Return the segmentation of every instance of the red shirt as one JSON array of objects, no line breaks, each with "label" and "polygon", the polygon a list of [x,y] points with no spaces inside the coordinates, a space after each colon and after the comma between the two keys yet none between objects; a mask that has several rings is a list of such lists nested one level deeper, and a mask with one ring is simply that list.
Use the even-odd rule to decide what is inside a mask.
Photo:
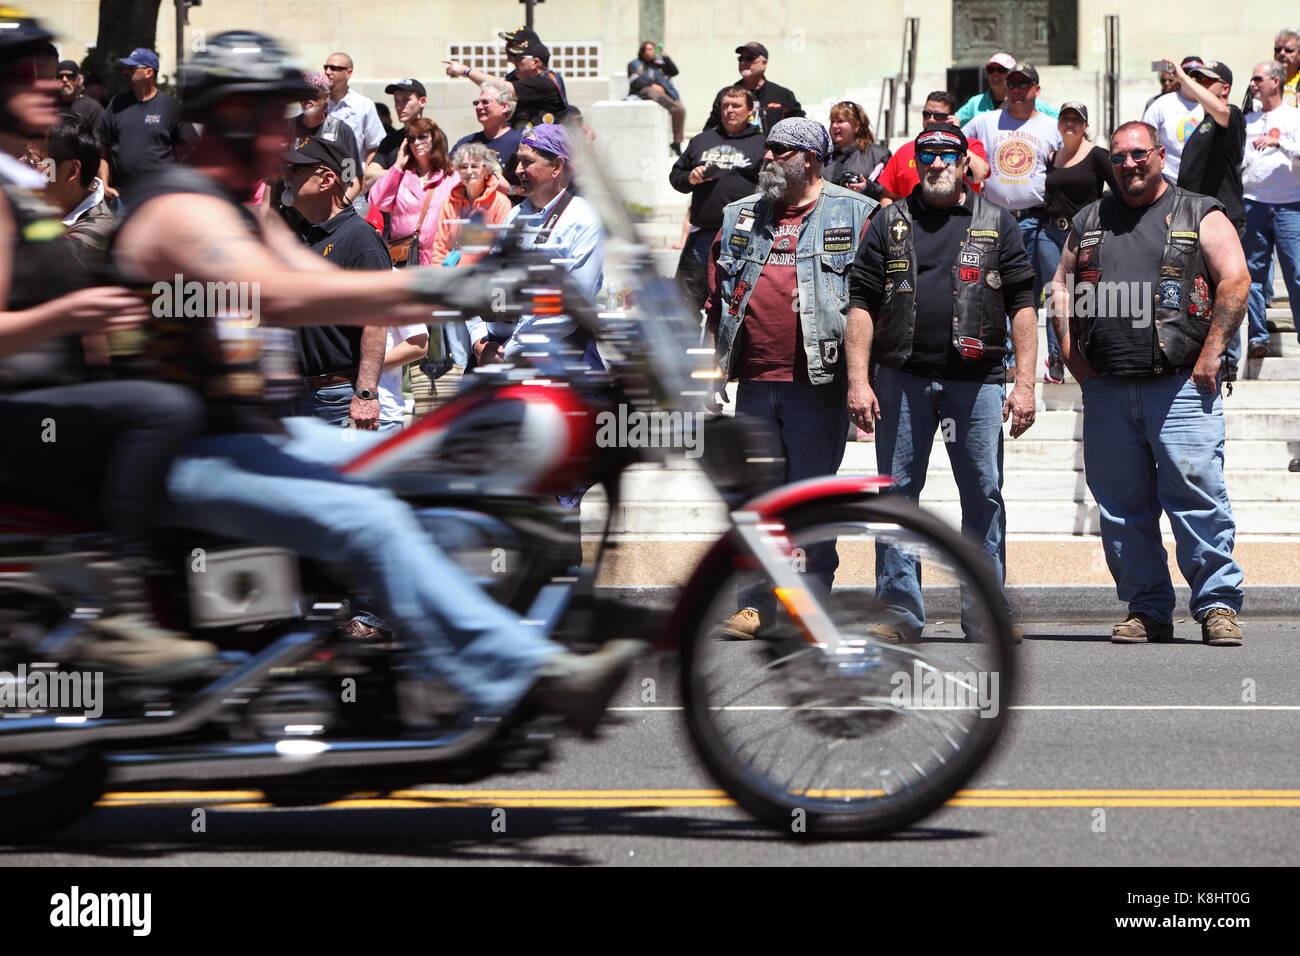
[{"label": "red shirt", "polygon": [[814,202],[800,207],[777,206],[774,210],[774,241],[767,261],[754,284],[740,331],[737,372],[739,380],[808,382],[808,376],[800,325],[796,249],[803,220],[814,206]]},{"label": "red shirt", "polygon": [[[916,168],[915,157],[915,141],[910,141],[903,145],[893,154],[878,178],[878,183],[895,195],[906,198],[919,183],[919,175]],[[976,139],[968,139],[969,152],[987,161],[986,152],[981,140]],[[982,192],[982,184],[971,184],[976,192]]]}]

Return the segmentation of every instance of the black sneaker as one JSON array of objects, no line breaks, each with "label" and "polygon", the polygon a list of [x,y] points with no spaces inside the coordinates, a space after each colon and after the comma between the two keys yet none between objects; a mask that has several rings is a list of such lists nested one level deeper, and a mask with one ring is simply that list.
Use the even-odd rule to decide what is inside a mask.
[{"label": "black sneaker", "polygon": [[1045,383],[1060,384],[1064,383],[1064,369],[1063,362],[1059,357],[1053,358],[1049,358],[1044,361],[1047,369],[1044,378]]}]

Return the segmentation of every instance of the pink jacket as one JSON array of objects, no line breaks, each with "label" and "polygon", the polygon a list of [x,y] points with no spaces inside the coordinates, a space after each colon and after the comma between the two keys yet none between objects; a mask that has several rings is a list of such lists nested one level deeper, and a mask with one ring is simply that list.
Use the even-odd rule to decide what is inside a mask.
[{"label": "pink jacket", "polygon": [[[414,232],[425,196],[417,170],[409,167],[403,170],[394,165],[372,187],[368,195],[368,202],[390,215],[389,239],[407,236]],[[440,172],[435,174],[428,188],[434,191],[420,229],[420,247],[419,266],[431,265],[433,246],[443,207],[453,188],[459,184],[459,175],[454,172],[449,175]]]}]

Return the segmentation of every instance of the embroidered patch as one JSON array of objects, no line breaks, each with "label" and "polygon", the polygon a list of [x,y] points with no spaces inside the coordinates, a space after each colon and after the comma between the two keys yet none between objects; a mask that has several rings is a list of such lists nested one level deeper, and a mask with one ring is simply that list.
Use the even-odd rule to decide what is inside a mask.
[{"label": "embroidered patch", "polygon": [[978,268],[966,267],[960,267],[958,271],[958,276],[961,281],[968,282],[979,282],[980,271]]},{"label": "embroidered patch", "polygon": [[890,244],[887,249],[888,256],[891,258],[896,258],[904,256],[906,253],[906,247],[900,244],[898,245]]},{"label": "embroidered patch", "polygon": [[984,344],[979,338],[964,336],[958,338],[957,345],[963,357],[973,359],[977,359],[983,356],[984,352]]},{"label": "embroidered patch", "polygon": [[1182,267],[1169,265],[1161,265],[1159,274],[1161,278],[1170,278],[1181,279],[1183,275]]},{"label": "embroidered patch", "polygon": [[1212,308],[1212,301],[1208,284],[1204,276],[1197,274],[1193,280],[1187,310],[1188,314],[1194,316],[1203,316],[1208,317]]},{"label": "embroidered patch", "polygon": [[909,234],[910,228],[904,220],[899,219],[887,230],[897,243],[902,243]]},{"label": "embroidered patch", "polygon": [[885,273],[901,272],[905,272],[909,270],[910,266],[910,260],[906,259],[893,259],[885,261]]},{"label": "embroidered patch", "polygon": [[820,348],[823,365],[836,365],[839,359],[839,342],[835,339],[825,339],[820,341]]},{"label": "embroidered patch", "polygon": [[968,235],[972,237],[994,238],[994,239],[998,238],[999,234],[998,230],[971,230]]},{"label": "embroidered patch", "polygon": [[827,253],[846,252],[852,250],[853,240],[852,228],[847,227],[829,229],[823,230],[823,248]]},{"label": "embroidered patch", "polygon": [[1102,231],[1090,231],[1083,234],[1080,244],[1081,249],[1097,245],[1101,241]]},{"label": "embroidered patch", "polygon": [[885,281],[883,288],[883,302],[888,303],[892,298],[895,288],[895,283],[893,279],[889,279]]},{"label": "embroidered patch", "polygon": [[1000,289],[1002,285],[1002,279],[999,270],[989,270],[986,276],[986,282],[989,287],[995,290]]},{"label": "embroidered patch", "polygon": [[729,237],[728,244],[739,249],[744,249],[748,246],[749,239],[743,235],[738,233],[734,233]]},{"label": "embroidered patch", "polygon": [[753,225],[755,216],[752,210],[747,209],[740,212],[735,226],[735,230],[743,232],[751,232]]},{"label": "embroidered patch", "polygon": [[1194,240],[1198,238],[1198,233],[1195,231],[1173,231],[1169,232],[1170,238],[1179,239],[1192,239]]},{"label": "embroidered patch", "polygon": [[731,315],[736,315],[739,313],[740,305],[748,288],[746,281],[742,281],[737,284],[730,304],[729,311]]},{"label": "embroidered patch", "polygon": [[960,264],[964,266],[974,266],[978,267],[980,263],[980,257],[978,252],[968,251],[964,251],[960,253]]},{"label": "embroidered patch", "polygon": [[1159,303],[1162,308],[1177,309],[1181,308],[1181,282],[1175,279],[1162,279],[1159,284]]},{"label": "embroidered patch", "polygon": [[146,114],[144,121],[146,125],[161,125],[161,114]]},{"label": "embroidered patch", "polygon": [[898,284],[895,291],[896,291],[900,294],[907,293],[913,293],[914,291],[913,287],[909,279],[903,278]]},{"label": "embroidered patch", "polygon": [[1096,283],[1100,277],[1100,270],[1092,269],[1077,272],[1079,282],[1084,283]]}]

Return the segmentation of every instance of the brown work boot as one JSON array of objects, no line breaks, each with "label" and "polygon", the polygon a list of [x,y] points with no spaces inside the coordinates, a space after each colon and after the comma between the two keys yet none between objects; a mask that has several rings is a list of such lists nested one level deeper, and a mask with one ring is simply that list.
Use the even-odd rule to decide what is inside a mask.
[{"label": "brown work boot", "polygon": [[566,651],[551,656],[541,666],[536,684],[530,692],[529,701],[544,713],[562,716],[571,727],[589,735],[593,733],[610,700],[625,678],[632,664],[648,647],[643,641],[619,639],[608,642],[591,654],[578,654]]},{"label": "brown work boot", "polygon": [[1150,616],[1139,612],[1130,614],[1126,620],[1112,627],[1111,642],[1120,644],[1151,643],[1167,643],[1173,640],[1173,622],[1161,622]]},{"label": "brown work boot", "polygon": [[873,637],[879,640],[890,643],[900,643],[903,639],[903,635],[900,629],[888,623],[878,623],[871,625],[868,629],[868,633]]},{"label": "brown work boot", "polygon": [[1201,620],[1203,642],[1213,646],[1240,646],[1242,642],[1242,630],[1234,612],[1225,608],[1212,608]]},{"label": "brown work boot", "polygon": [[723,637],[734,640],[752,640],[764,623],[757,610],[750,608],[743,608],[732,615],[729,619],[719,626],[717,633]]},{"label": "brown work boot", "polygon": [[76,658],[77,662],[91,665],[127,679],[152,680],[172,680],[205,670],[219,661],[219,650],[209,642],[190,639],[184,634],[161,627],[152,614],[140,565],[125,561],[106,561],[91,566],[105,577],[104,615],[91,624]]}]

